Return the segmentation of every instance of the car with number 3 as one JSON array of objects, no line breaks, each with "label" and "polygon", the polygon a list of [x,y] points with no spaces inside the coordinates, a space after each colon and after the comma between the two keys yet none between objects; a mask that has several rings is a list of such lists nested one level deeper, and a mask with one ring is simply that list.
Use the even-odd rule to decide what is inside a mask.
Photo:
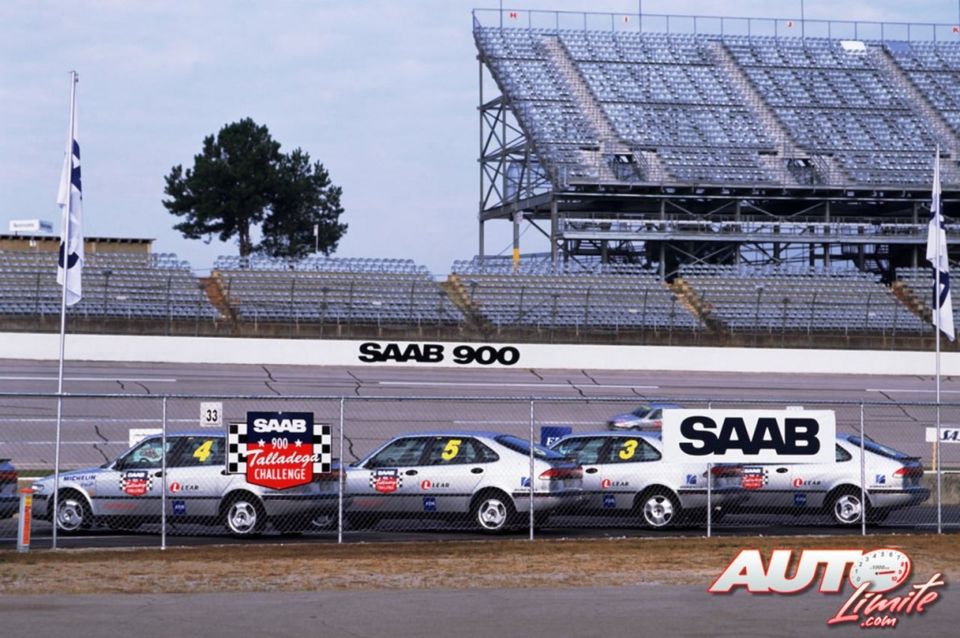
[{"label": "car with number 3", "polygon": [[[120,529],[133,529],[145,524],[155,524],[161,521],[162,491],[166,485],[166,515],[168,523],[222,524],[231,535],[241,537],[258,535],[270,522],[278,531],[293,532],[334,527],[337,523],[339,463],[335,463],[331,472],[314,476],[314,480],[305,485],[283,490],[273,490],[248,483],[242,474],[226,474],[226,437],[221,433],[201,432],[167,434],[165,447],[161,435],[147,437],[114,460],[101,466],[61,473],[56,517],[58,528],[63,533],[77,533],[97,525]],[[53,476],[34,481],[33,515],[36,519],[53,520]],[[164,454],[166,458],[166,477],[162,465]]]},{"label": "car with number 3", "polygon": [[515,436],[493,432],[446,430],[398,435],[346,469],[346,492],[352,500],[346,517],[352,529],[370,528],[386,518],[462,519],[467,515],[472,526],[484,532],[496,533],[525,524],[530,512],[530,489],[533,488],[533,511],[540,519],[559,506],[576,502],[581,498],[582,473],[579,465],[543,446],[533,445],[533,478],[531,482],[531,448],[528,441]]},{"label": "car with number 3", "polygon": [[[566,435],[553,444],[552,449],[562,455],[576,460],[583,468],[584,503],[571,514],[624,516],[639,515],[646,526],[653,528],[668,528],[693,515],[705,514],[707,506],[707,466],[702,463],[668,463],[662,460],[662,445],[659,432],[598,432]],[[711,468],[712,477],[710,503],[716,514],[723,514],[727,508],[744,501],[746,495],[741,486],[739,465],[718,465]]]}]

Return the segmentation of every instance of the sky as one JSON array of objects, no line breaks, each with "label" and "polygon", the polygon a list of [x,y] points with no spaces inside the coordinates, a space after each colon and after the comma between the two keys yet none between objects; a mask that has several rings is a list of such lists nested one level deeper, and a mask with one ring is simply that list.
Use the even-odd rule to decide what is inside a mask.
[{"label": "sky", "polygon": [[[217,255],[237,254],[237,242],[187,240],[171,227],[178,221],[162,206],[164,177],[176,163],[191,166],[205,136],[216,133],[222,126],[248,116],[268,127],[285,152],[300,147],[327,167],[334,183],[342,186],[347,230],[336,256],[411,258],[438,274],[447,273],[454,259],[468,259],[478,251],[478,66],[471,32],[473,7],[498,7],[498,2],[469,0],[203,0],[100,0],[4,0],[0,5],[0,232],[6,232],[9,220],[41,218],[60,226],[55,202],[69,122],[69,70],[78,70],[78,133],[82,156],[86,236],[152,238],[155,252],[174,252],[200,273],[210,269]],[[705,15],[800,18],[800,2],[651,0],[541,1],[504,2],[504,8],[623,13]],[[960,1],[805,1],[806,19],[956,23]],[[487,223],[487,254],[508,253],[512,231],[507,221]],[[520,245],[524,253],[548,249],[535,232],[525,232]]]}]

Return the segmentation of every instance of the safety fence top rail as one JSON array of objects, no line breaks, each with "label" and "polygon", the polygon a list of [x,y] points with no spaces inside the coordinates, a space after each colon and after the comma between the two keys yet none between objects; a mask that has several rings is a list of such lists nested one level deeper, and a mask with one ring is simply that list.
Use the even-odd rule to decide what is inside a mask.
[{"label": "safety fence top rail", "polygon": [[685,403],[711,403],[727,405],[796,405],[801,402],[804,406],[887,406],[895,405],[925,407],[960,408],[960,401],[926,401],[831,399],[801,400],[789,397],[771,398],[728,398],[705,395],[695,396],[677,396],[673,395],[642,397],[633,395],[576,397],[564,396],[496,396],[470,396],[382,395],[372,396],[340,395],[210,394],[162,394],[136,395],[117,393],[64,393],[60,395],[54,392],[0,392],[0,399],[17,398],[56,398],[61,395],[64,399],[119,399],[136,401],[189,400],[261,400],[273,403],[280,401],[321,401],[370,402],[456,402],[553,403],[619,403],[630,402],[641,404],[661,402],[665,400],[681,405]]},{"label": "safety fence top rail", "polygon": [[957,25],[949,23],[804,19],[797,15],[778,18],[765,17],[668,14],[619,12],[615,13],[518,9],[475,8],[472,12],[474,28],[490,27],[535,29],[547,32],[556,32],[562,30],[592,30],[658,32],[678,34],[779,36],[784,37],[815,37],[919,41],[958,40]]}]

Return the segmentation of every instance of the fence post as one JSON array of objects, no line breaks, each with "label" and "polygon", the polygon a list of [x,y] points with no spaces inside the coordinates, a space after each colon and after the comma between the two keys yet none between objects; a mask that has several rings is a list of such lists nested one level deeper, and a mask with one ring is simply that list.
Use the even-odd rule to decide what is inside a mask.
[{"label": "fence post", "polygon": [[167,453],[167,396],[162,397],[162,442],[161,465],[161,550],[165,550],[167,546]]},{"label": "fence post", "polygon": [[343,446],[344,434],[344,410],[345,398],[340,396],[339,435],[340,472],[338,483],[338,507],[337,540],[338,544],[342,544],[343,540],[343,506],[344,486],[345,478]]},{"label": "fence post", "polygon": [[[943,534],[942,523],[942,493],[941,428],[941,407],[938,393],[936,411],[936,420],[935,469],[937,477],[937,534]],[[936,335],[939,343],[939,334]],[[939,384],[938,386],[938,392],[939,394]]]},{"label": "fence post", "polygon": [[860,424],[859,428],[860,440],[860,452],[861,456],[860,467],[861,499],[861,532],[864,537],[866,534],[867,501],[866,496],[865,448],[864,429],[864,405],[861,401],[860,406]]},{"label": "fence post", "polygon": [[529,516],[528,520],[529,524],[529,540],[534,540],[534,498],[535,480],[534,473],[535,469],[534,462],[534,457],[535,415],[534,408],[535,402],[531,397],[530,403],[529,454]]},{"label": "fence post", "polygon": [[707,465],[707,503],[706,526],[706,535],[708,539],[712,536],[712,481],[713,471],[712,473],[713,464],[708,462]]}]

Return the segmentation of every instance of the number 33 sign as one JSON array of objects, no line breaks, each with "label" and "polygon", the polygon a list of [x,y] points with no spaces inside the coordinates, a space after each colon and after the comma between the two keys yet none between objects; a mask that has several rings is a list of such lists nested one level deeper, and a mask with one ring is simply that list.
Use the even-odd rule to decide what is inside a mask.
[{"label": "number 33 sign", "polygon": [[200,427],[219,428],[223,426],[222,406],[222,402],[201,402],[200,407]]}]

